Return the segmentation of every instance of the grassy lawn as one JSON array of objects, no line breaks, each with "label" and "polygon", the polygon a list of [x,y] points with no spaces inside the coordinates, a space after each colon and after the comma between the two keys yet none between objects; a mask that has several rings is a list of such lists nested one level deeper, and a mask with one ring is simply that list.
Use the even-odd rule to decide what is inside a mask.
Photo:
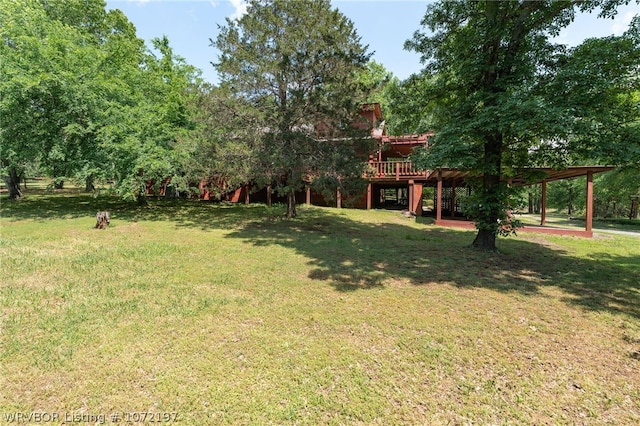
[{"label": "grassy lawn", "polygon": [[[529,234],[499,241],[502,254],[486,254],[468,248],[474,232],[440,228],[400,217],[399,212],[301,208],[299,219],[283,221],[281,207],[218,205],[199,202],[158,201],[142,209],[105,196],[96,198],[71,191],[50,194],[33,190],[24,201],[10,202],[3,198],[1,208],[1,278],[0,425],[9,413],[53,412],[63,415],[106,415],[107,424],[113,412],[177,413],[177,422],[184,424],[631,424],[640,423],[640,238],[612,235],[586,239]],[[97,210],[111,210],[111,227],[105,231],[93,230]]]}]

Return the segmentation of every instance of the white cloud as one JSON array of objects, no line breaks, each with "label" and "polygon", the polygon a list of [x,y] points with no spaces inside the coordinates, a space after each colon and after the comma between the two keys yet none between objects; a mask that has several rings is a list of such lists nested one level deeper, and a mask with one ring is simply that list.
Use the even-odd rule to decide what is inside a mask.
[{"label": "white cloud", "polygon": [[245,0],[230,0],[231,3],[234,8],[234,13],[229,17],[232,19],[238,19],[242,17],[243,15],[247,13],[247,4]]}]

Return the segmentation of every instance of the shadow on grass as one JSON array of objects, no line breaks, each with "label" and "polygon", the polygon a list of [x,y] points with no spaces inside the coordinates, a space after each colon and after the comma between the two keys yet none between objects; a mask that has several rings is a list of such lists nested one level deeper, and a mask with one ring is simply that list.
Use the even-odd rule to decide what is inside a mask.
[{"label": "shadow on grass", "polygon": [[624,313],[640,318],[640,256],[602,255],[586,258],[576,257],[561,249],[553,249],[534,242],[513,239],[499,241],[502,254],[490,254],[470,248],[474,233],[428,227],[420,229],[400,224],[368,224],[319,209],[308,209],[302,218],[283,223],[271,222],[247,222],[229,234],[228,238],[240,238],[258,246],[277,245],[287,247],[309,258],[310,278],[328,282],[339,291],[347,292],[381,287],[395,280],[420,285],[446,283],[460,287],[480,287],[502,292],[517,292],[521,294],[537,294],[542,286],[556,286],[567,292],[566,302],[590,309]]},{"label": "shadow on grass", "polygon": [[6,220],[30,220],[41,221],[61,219],[95,218],[97,211],[109,211],[113,225],[119,221],[131,222],[142,221],[164,221],[172,223],[178,227],[198,227],[204,229],[224,229],[235,226],[246,220],[251,220],[260,215],[254,213],[255,208],[259,208],[260,214],[269,217],[277,214],[277,209],[268,209],[264,206],[252,205],[250,209],[243,205],[231,204],[217,204],[195,200],[150,197],[148,206],[140,206],[136,202],[123,200],[117,197],[106,195],[94,195],[74,190],[65,190],[52,192],[43,190],[32,190],[22,199],[13,202],[6,197],[0,199],[0,217]]},{"label": "shadow on grass", "polygon": [[283,207],[223,205],[187,200],[151,200],[150,206],[142,207],[110,197],[96,197],[78,193],[57,195],[38,195],[16,202],[2,201],[2,221],[29,219],[38,220],[91,217],[99,210],[111,210],[113,221],[164,221],[170,226],[195,228],[204,230],[219,229],[229,230],[228,238],[238,238],[257,246],[277,245],[291,249],[309,259],[311,279],[330,283],[337,291],[348,292],[381,287],[396,280],[417,285],[446,283],[460,287],[479,287],[501,292],[517,292],[523,294],[536,294],[543,286],[557,286],[567,293],[566,302],[590,309],[624,313],[640,318],[640,254],[628,256],[600,253],[587,258],[574,256],[563,250],[528,241],[509,239],[498,241],[502,254],[490,254],[469,248],[474,233],[433,227],[421,224],[422,228],[396,223],[364,223],[334,210],[315,208],[302,210],[300,219],[282,220]]}]

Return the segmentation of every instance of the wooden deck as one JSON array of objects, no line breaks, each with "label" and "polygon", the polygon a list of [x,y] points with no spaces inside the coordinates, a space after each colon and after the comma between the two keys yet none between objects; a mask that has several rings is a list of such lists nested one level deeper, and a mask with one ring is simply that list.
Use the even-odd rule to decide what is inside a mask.
[{"label": "wooden deck", "polygon": [[431,172],[429,171],[423,171],[416,168],[411,161],[370,161],[369,163],[371,175],[368,177],[373,180],[394,180],[398,181],[401,180],[414,179],[427,180]]}]

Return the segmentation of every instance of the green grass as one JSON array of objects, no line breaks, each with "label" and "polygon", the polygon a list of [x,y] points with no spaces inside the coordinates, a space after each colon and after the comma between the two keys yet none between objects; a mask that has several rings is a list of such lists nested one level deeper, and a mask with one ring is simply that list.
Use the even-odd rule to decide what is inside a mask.
[{"label": "green grass", "polygon": [[[21,202],[2,200],[0,252],[2,322],[1,335],[0,414],[37,412],[104,414],[115,412],[176,412],[181,424],[603,424],[636,424],[640,418],[640,238],[611,235],[588,239],[527,234],[499,241],[500,254],[487,254],[468,248],[474,233],[441,228],[401,217],[398,212],[345,210],[303,207],[297,220],[283,220],[281,207],[218,205],[199,202],[160,200],[143,209],[109,197],[93,197],[70,191],[55,194],[33,191]],[[111,227],[103,231],[93,229],[96,210],[111,210]]]}]

